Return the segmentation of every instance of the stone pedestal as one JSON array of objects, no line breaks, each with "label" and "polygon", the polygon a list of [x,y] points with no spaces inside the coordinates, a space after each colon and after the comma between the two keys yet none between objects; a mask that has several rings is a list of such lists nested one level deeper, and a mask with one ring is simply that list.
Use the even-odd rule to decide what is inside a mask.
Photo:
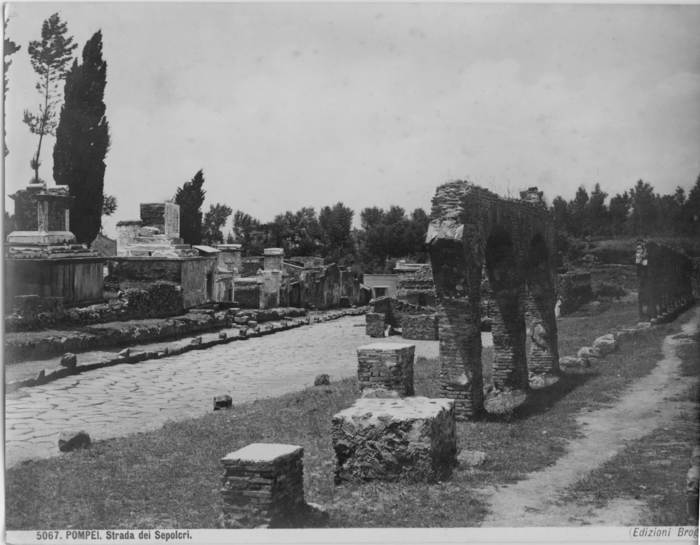
[{"label": "stone pedestal", "polygon": [[414,374],[413,369],[414,363],[415,345],[394,343],[378,343],[362,346],[357,349],[358,357],[358,380],[361,390],[369,388],[381,388],[398,392],[401,396],[411,396],[414,392],[414,386],[413,382]]},{"label": "stone pedestal", "polygon": [[432,480],[440,473],[441,469],[450,465],[456,454],[456,437],[454,404],[452,400],[419,397],[402,399],[379,399],[365,398],[357,400],[353,406],[335,415],[332,421],[332,438],[337,460],[336,485],[345,480],[392,480],[400,478],[419,480]]},{"label": "stone pedestal", "polygon": [[299,446],[279,444],[267,444],[255,443],[229,454],[221,460],[224,470],[222,482],[223,511],[220,519],[221,526],[228,529],[285,526],[301,512],[306,510],[303,485],[303,448]]}]

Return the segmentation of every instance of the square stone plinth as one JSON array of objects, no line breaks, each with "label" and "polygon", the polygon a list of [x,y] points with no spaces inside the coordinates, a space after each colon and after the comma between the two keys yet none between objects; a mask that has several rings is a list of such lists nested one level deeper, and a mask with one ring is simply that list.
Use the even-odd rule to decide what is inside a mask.
[{"label": "square stone plinth", "polygon": [[223,499],[221,525],[225,528],[253,528],[261,526],[280,526],[294,516],[295,511],[303,510],[305,506],[303,484],[303,448],[299,446],[279,444],[262,444],[256,443],[229,454],[220,460],[224,468],[221,492]]},{"label": "square stone plinth", "polygon": [[414,394],[414,363],[415,345],[399,343],[376,343],[357,348],[358,358],[358,380],[361,390],[369,388],[380,388],[397,391],[401,396],[409,396]]},{"label": "square stone plinth", "polygon": [[335,415],[332,421],[332,439],[337,461],[336,474],[336,484],[346,480],[392,480],[405,477],[415,480],[431,480],[438,475],[441,469],[451,464],[456,453],[455,411],[452,400],[418,397],[402,399],[381,399],[365,398],[357,400],[353,406]]}]

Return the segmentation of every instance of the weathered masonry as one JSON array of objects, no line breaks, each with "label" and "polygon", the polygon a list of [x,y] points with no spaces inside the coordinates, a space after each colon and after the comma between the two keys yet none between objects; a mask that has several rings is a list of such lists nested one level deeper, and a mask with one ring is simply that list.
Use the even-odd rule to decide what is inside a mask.
[{"label": "weathered masonry", "polygon": [[636,259],[638,282],[638,296],[640,321],[646,322],[666,318],[681,310],[693,300],[692,285],[693,263],[690,257],[672,248],[646,240],[640,240],[637,245]]},{"label": "weathered masonry", "polygon": [[[475,415],[485,408],[488,412],[500,413],[509,411],[523,403],[529,386],[538,387],[556,382],[558,374],[557,328],[555,315],[556,291],[555,242],[553,224],[536,187],[521,193],[521,201],[503,199],[489,191],[464,181],[454,181],[438,187],[433,203],[427,240],[435,284],[439,333],[441,374],[440,397],[455,399],[456,416],[461,419]],[[492,388],[485,399],[482,380],[480,321],[480,288],[483,270],[487,274],[494,302],[492,330],[494,347]],[[526,353],[526,334],[531,336],[529,368]],[[530,321],[526,326],[526,313]]]}]

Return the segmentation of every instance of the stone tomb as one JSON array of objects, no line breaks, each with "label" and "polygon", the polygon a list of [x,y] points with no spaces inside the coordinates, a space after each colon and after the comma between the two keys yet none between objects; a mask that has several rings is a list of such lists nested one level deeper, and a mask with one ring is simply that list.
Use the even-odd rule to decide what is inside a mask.
[{"label": "stone tomb", "polygon": [[381,388],[398,392],[402,396],[411,396],[414,392],[414,365],[415,345],[399,343],[376,343],[359,347],[357,351],[358,355],[358,380],[361,390]]},{"label": "stone tomb", "polygon": [[353,406],[335,415],[332,420],[332,440],[337,459],[336,485],[345,480],[393,480],[404,477],[419,480],[432,480],[442,468],[451,464],[456,454],[456,434],[454,400],[417,397],[401,399],[380,399],[364,398],[357,400]]},{"label": "stone tomb", "polygon": [[223,510],[219,524],[226,529],[286,526],[295,517],[308,508],[304,500],[303,477],[303,447],[291,445],[254,443],[229,454],[220,460],[225,470],[222,481]]}]

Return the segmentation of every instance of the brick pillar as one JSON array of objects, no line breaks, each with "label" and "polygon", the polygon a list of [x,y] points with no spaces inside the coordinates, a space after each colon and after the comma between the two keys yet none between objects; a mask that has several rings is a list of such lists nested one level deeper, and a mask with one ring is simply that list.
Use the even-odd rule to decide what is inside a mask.
[{"label": "brick pillar", "polygon": [[[462,241],[439,240],[428,245],[435,284],[438,322],[439,348],[440,352],[440,390],[439,397],[455,400],[455,413],[458,421],[475,416],[483,410],[483,384],[481,356],[482,351],[480,325],[480,295],[481,267],[475,259],[467,259],[467,253]],[[431,229],[439,232],[440,227],[431,225]]]},{"label": "brick pillar", "polygon": [[285,526],[297,516],[306,511],[303,483],[303,448],[299,446],[279,444],[265,444],[255,443],[229,454],[220,460],[225,470],[221,480],[222,485],[223,511],[219,519],[221,527],[229,529]]},{"label": "brick pillar", "polygon": [[556,304],[556,294],[553,290],[546,296],[532,297],[533,304],[531,308],[532,316],[527,331],[531,342],[528,360],[529,383],[531,387],[536,389],[553,384],[558,381],[559,364],[558,345],[558,336],[555,312]]},{"label": "brick pillar", "polygon": [[358,380],[361,390],[378,388],[395,391],[402,396],[412,396],[414,392],[414,363],[415,345],[411,344],[389,343],[376,343],[357,348],[358,360]]},{"label": "brick pillar", "polygon": [[65,208],[64,213],[64,231],[70,231],[70,210]]}]

